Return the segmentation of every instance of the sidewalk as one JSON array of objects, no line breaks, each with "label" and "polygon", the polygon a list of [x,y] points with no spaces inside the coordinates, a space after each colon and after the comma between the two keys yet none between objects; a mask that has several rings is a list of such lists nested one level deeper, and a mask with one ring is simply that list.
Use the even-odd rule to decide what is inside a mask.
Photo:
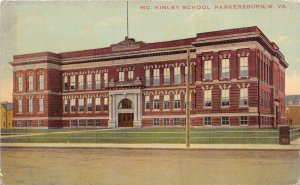
[{"label": "sidewalk", "polygon": [[186,148],[185,144],[118,144],[96,143],[1,143],[0,146],[2,148],[68,148],[72,149],[77,148],[102,149],[192,149],[190,150],[199,149],[216,149],[227,150],[225,149],[232,150],[289,150],[300,150],[300,138],[292,141],[290,145],[268,144],[190,144],[190,148]]}]

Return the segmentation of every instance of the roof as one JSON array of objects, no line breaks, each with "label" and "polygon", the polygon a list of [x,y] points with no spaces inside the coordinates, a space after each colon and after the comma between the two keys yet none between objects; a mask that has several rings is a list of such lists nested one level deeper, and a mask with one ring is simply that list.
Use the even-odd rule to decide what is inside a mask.
[{"label": "roof", "polygon": [[287,95],[285,99],[286,106],[287,105],[300,105],[300,95]]},{"label": "roof", "polygon": [[8,110],[12,110],[13,108],[13,104],[8,102],[1,102],[1,104],[4,108]]}]

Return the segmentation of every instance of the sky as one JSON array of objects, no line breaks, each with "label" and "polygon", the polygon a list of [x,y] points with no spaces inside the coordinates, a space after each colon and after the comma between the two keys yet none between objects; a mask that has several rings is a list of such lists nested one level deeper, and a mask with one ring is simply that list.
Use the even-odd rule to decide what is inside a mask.
[{"label": "sky", "polygon": [[[235,0],[231,1],[219,0],[163,0],[133,1],[129,0],[129,36],[137,41],[143,41],[147,43],[195,37],[197,33],[250,26],[258,26],[270,40],[277,44],[289,64],[286,74],[286,95],[300,94],[300,87],[298,80],[300,80],[300,0]],[[91,49],[106,47],[124,40],[126,34],[126,1],[95,1],[1,1],[1,37],[0,60],[0,101],[12,101],[13,69],[8,62],[12,62],[14,55],[47,51],[58,53],[62,52]],[[256,5],[261,8],[237,9],[224,9],[224,5]],[[272,4],[272,8],[262,8],[268,6]],[[199,9],[191,9],[193,6]]]}]

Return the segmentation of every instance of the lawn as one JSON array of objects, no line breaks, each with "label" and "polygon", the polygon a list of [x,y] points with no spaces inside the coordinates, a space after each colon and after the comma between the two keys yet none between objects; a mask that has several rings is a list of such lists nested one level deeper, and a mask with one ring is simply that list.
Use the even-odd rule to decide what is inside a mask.
[{"label": "lawn", "polygon": [[[181,143],[181,144],[185,143],[185,128],[174,127],[176,128],[157,128],[127,129],[66,129],[44,130],[28,130],[22,129],[6,131],[0,135],[7,135],[11,134],[11,137],[1,138],[1,142],[10,143],[22,142],[29,143]],[[217,128],[191,128],[191,144],[241,144],[278,144],[278,139],[279,135],[277,129],[238,128]],[[23,135],[18,137],[12,136],[12,134]]]}]

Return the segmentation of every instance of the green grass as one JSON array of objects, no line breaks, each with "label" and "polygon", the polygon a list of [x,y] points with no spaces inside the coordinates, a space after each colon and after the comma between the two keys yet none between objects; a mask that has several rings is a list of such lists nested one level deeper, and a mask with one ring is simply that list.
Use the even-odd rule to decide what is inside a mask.
[{"label": "green grass", "polygon": [[[19,137],[13,137],[1,138],[1,142],[12,143],[20,142],[23,143],[181,143],[185,143],[185,128],[173,128],[157,128],[127,129],[115,129],[117,130],[105,129],[92,130],[82,129],[68,129],[46,130],[29,130],[25,131],[24,129],[14,131],[14,133],[20,134],[24,134],[27,136]],[[278,144],[278,130],[274,129],[239,128],[191,128],[191,144],[244,144],[265,144],[269,143]],[[43,134],[41,135],[30,135],[30,133],[35,134]],[[67,133],[57,133],[62,131]],[[10,132],[6,132],[7,135]]]}]

